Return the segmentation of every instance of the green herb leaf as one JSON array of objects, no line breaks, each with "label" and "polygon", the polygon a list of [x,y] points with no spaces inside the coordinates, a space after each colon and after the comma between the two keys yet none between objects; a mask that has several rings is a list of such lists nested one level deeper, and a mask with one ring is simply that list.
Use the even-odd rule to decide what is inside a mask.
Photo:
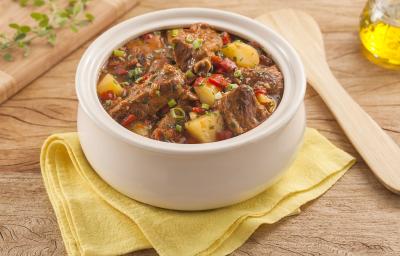
[{"label": "green herb leaf", "polygon": [[15,23],[11,23],[10,25],[9,23],[9,27],[14,29],[19,30],[20,25],[19,27],[19,25]]},{"label": "green herb leaf", "polygon": [[43,6],[45,3],[45,1],[43,0],[34,0],[33,5],[37,7]]},{"label": "green herb leaf", "polygon": [[21,40],[25,38],[26,36],[26,34],[24,33],[17,33],[14,38],[14,39],[16,42]]},{"label": "green herb leaf", "polygon": [[141,69],[143,68],[137,67],[133,69],[128,71],[128,77],[134,80],[140,79],[139,78],[142,74],[143,70]]},{"label": "green herb leaf", "polygon": [[23,50],[24,56],[27,56],[29,52],[29,48],[33,40],[39,37],[45,38],[50,45],[55,45],[56,41],[56,35],[58,30],[64,27],[69,27],[72,31],[77,32],[79,27],[89,24],[95,17],[90,13],[84,12],[87,4],[90,0],[68,0],[68,5],[58,4],[56,0],[14,0],[22,7],[29,6],[33,8],[41,7],[40,12],[36,11],[30,13],[30,17],[38,23],[33,26],[15,23],[10,23],[9,27],[16,31],[11,35],[7,35],[3,33],[0,33],[0,55],[7,61],[11,61],[14,59],[12,53],[13,50],[19,49]]},{"label": "green herb leaf", "polygon": [[78,29],[75,24],[72,24],[70,27],[71,30],[76,33],[77,31],[78,33]]},{"label": "green herb leaf", "polygon": [[41,21],[43,19],[43,15],[41,13],[33,12],[34,13],[30,13],[32,14],[30,15],[33,19],[37,21]]},{"label": "green herb leaf", "polygon": [[93,21],[95,17],[90,13],[86,13],[85,16],[88,21],[91,22]]},{"label": "green herb leaf", "polygon": [[82,8],[82,4],[78,2],[76,3],[75,3],[72,11],[72,15],[75,16],[81,12]]},{"label": "green herb leaf", "polygon": [[23,7],[27,6],[29,0],[19,0],[19,5]]},{"label": "green herb leaf", "polygon": [[22,25],[19,29],[19,31],[23,33],[27,33],[31,31],[31,28],[29,26],[25,25],[23,27]]},{"label": "green herb leaf", "polygon": [[7,52],[8,53],[3,54],[3,58],[4,60],[9,62],[13,60],[13,55],[12,57],[11,53]]},{"label": "green herb leaf", "polygon": [[46,14],[42,14],[42,18],[39,23],[39,26],[43,28],[46,28],[49,24],[49,18]]},{"label": "green herb leaf", "polygon": [[54,33],[50,33],[47,38],[47,41],[53,46],[55,46],[56,42],[56,34]]}]

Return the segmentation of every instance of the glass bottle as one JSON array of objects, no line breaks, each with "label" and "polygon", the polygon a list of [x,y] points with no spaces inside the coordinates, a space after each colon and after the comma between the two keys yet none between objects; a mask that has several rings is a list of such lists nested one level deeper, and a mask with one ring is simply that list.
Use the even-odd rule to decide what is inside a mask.
[{"label": "glass bottle", "polygon": [[368,1],[360,17],[360,26],[359,35],[364,48],[364,52],[368,58],[375,63],[385,67],[391,68],[400,69],[400,0],[368,0]]}]

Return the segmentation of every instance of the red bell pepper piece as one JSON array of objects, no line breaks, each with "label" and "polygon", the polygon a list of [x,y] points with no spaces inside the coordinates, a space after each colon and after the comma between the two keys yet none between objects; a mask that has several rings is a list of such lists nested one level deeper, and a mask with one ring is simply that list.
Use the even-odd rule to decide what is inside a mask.
[{"label": "red bell pepper piece", "polygon": [[113,91],[109,90],[109,91],[104,92],[100,94],[100,99],[103,100],[111,100],[115,98],[115,95]]},{"label": "red bell pepper piece", "polygon": [[224,77],[220,74],[213,74],[208,78],[208,82],[222,89],[226,87],[228,83],[227,82]]},{"label": "red bell pepper piece", "polygon": [[218,65],[222,68],[227,72],[231,72],[235,70],[237,68],[236,63],[231,60],[228,58],[224,58],[224,60]]},{"label": "red bell pepper piece", "polygon": [[255,94],[266,94],[266,89],[263,87],[258,87],[254,89]]},{"label": "red bell pepper piece", "polygon": [[213,64],[218,66],[222,61],[222,58],[219,56],[215,55],[211,57],[211,61]]},{"label": "red bell pepper piece", "polygon": [[231,42],[231,39],[229,33],[225,32],[224,31],[221,35],[222,40],[224,45],[225,45]]},{"label": "red bell pepper piece", "polygon": [[204,82],[205,78],[201,77],[198,77],[194,82],[193,86],[195,87],[199,86]]},{"label": "red bell pepper piece", "polygon": [[219,141],[228,139],[232,137],[233,135],[233,133],[229,130],[224,130],[222,131],[217,133],[216,136],[217,140]]},{"label": "red bell pepper piece", "polygon": [[199,107],[194,107],[193,106],[192,111],[199,114],[203,114],[205,111],[203,108]]},{"label": "red bell pepper piece", "polygon": [[130,114],[122,120],[121,124],[125,127],[129,126],[132,122],[136,120],[136,116],[132,114]]},{"label": "red bell pepper piece", "polygon": [[213,56],[212,55],[211,60],[216,69],[216,71],[219,71],[219,73],[227,72],[231,72],[235,70],[237,67],[235,63],[236,62],[234,62],[228,58],[226,58],[222,59],[221,57],[217,56]]}]

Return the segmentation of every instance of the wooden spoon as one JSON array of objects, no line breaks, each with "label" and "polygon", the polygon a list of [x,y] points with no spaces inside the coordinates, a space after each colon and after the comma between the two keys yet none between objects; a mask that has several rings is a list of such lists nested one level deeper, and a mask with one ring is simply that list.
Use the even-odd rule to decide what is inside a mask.
[{"label": "wooden spoon", "polygon": [[256,18],[259,21],[274,29],[286,38],[297,51],[302,59],[305,69],[308,81],[319,94],[330,109],[346,134],[354,146],[383,185],[396,194],[400,194],[400,148],[391,138],[349,95],[343,88],[331,72],[326,60],[322,35],[318,25],[314,19],[304,12],[288,9],[269,13]]}]

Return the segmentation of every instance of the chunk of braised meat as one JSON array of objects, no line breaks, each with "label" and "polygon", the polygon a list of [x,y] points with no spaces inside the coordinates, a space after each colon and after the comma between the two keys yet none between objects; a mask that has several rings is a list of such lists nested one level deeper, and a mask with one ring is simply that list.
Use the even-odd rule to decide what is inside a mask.
[{"label": "chunk of braised meat", "polygon": [[193,67],[193,70],[196,74],[204,76],[205,75],[211,70],[212,66],[211,61],[209,57],[206,57],[201,60],[195,63]]},{"label": "chunk of braised meat", "polygon": [[141,72],[147,72],[150,67],[157,68],[152,63],[157,61],[161,64],[161,68],[165,63],[170,63],[173,61],[172,54],[172,48],[167,46],[165,43],[165,39],[159,34],[154,33],[150,33],[139,38],[129,41],[125,46],[121,47],[119,51],[123,51],[125,55],[120,57],[112,55],[109,60],[106,67],[107,71],[115,76],[119,82],[126,82],[126,76],[129,75],[129,71],[137,67],[141,68]]},{"label": "chunk of braised meat", "polygon": [[177,123],[176,119],[170,114],[172,113],[168,113],[160,120],[156,127],[153,131],[150,138],[162,141],[172,142],[177,143],[184,143],[186,139],[185,138],[185,137],[180,130],[179,132],[176,127]]},{"label": "chunk of braised meat", "polygon": [[259,65],[253,68],[240,68],[241,76],[241,83],[249,85],[254,88],[259,87],[264,87],[268,93],[276,93],[282,90],[284,82],[282,72],[277,68],[276,64],[268,67]]},{"label": "chunk of braised meat", "polygon": [[254,93],[252,88],[246,85],[241,85],[235,89],[222,97],[217,103],[217,108],[221,113],[224,118],[225,123],[228,128],[235,134],[233,135],[238,135],[250,130],[257,126],[262,122],[269,116],[268,112],[264,106],[259,104]]},{"label": "chunk of braised meat", "polygon": [[168,60],[165,58],[159,58],[161,59],[157,59],[152,62],[151,65],[148,70],[149,73],[155,73],[160,70],[165,66],[163,65],[169,64]]},{"label": "chunk of braised meat", "polygon": [[142,120],[148,117],[151,118],[164,106],[172,99],[178,99],[183,91],[182,86],[184,83],[184,74],[177,68],[166,63],[163,68],[154,73],[149,75],[149,78],[137,85],[133,86],[128,96],[119,102],[109,110],[109,114],[115,119],[119,121],[128,115],[131,114],[135,115],[137,120]]},{"label": "chunk of braised meat", "polygon": [[169,50],[165,46],[165,42],[160,34],[150,33],[139,38],[129,41],[126,45],[127,50],[130,55],[131,62],[138,63],[145,68],[149,68],[154,59],[162,59],[166,60],[166,55],[163,51]]},{"label": "chunk of braised meat", "polygon": [[199,102],[199,97],[188,88],[185,88],[182,93],[177,102],[178,102],[178,104],[186,113],[190,113],[188,112],[192,111],[193,105],[194,104],[197,102]]},{"label": "chunk of braised meat", "polygon": [[274,65],[274,62],[272,58],[266,55],[261,53],[260,56],[260,63],[261,65],[270,66]]},{"label": "chunk of braised meat", "polygon": [[199,23],[197,24],[193,24],[190,28],[181,30],[176,36],[168,35],[168,40],[175,45],[174,50],[175,61],[180,68],[184,71],[186,71],[193,68],[194,72],[200,75],[204,75],[208,73],[212,67],[210,57],[215,55],[214,52],[220,50],[223,45],[222,39],[218,33],[207,24]]}]

